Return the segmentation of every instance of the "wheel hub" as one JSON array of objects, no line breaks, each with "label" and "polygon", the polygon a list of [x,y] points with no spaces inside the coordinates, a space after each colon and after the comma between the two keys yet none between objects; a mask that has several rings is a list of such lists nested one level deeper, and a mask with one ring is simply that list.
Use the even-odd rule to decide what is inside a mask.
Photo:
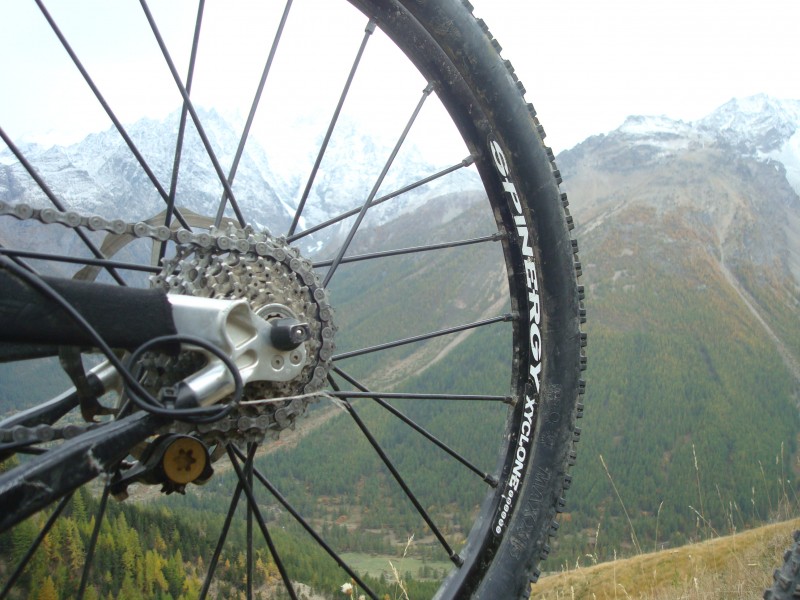
[{"label": "wheel hub", "polygon": [[[210,237],[217,242],[206,247],[195,245],[180,246],[174,257],[165,262],[161,273],[153,278],[153,284],[164,288],[168,293],[220,299],[245,299],[255,314],[273,325],[272,345],[289,352],[288,361],[294,366],[303,363],[299,375],[288,381],[260,381],[245,385],[243,403],[225,419],[197,428],[207,442],[260,442],[268,431],[276,433],[294,426],[295,418],[304,413],[309,403],[317,399],[314,394],[323,388],[331,365],[336,327],[332,320],[333,312],[319,278],[308,261],[281,238],[275,238],[267,233],[257,233],[250,226],[242,230],[230,222],[224,229],[210,229]],[[161,365],[161,372],[170,370],[168,366]]]}]

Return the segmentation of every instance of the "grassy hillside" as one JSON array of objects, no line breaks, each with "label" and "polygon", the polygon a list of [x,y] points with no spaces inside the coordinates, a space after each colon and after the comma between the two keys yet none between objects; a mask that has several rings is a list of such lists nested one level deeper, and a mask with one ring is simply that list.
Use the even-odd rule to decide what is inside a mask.
[{"label": "grassy hillside", "polygon": [[762,591],[772,583],[772,571],[782,564],[782,553],[792,540],[791,533],[800,526],[800,518],[728,536],[715,538],[699,543],[599,564],[592,564],[594,557],[587,557],[578,565],[572,565],[561,573],[546,575],[534,587],[532,598],[539,600],[576,599],[609,600],[613,599],[662,600],[681,598],[687,600],[723,600],[761,598]]}]

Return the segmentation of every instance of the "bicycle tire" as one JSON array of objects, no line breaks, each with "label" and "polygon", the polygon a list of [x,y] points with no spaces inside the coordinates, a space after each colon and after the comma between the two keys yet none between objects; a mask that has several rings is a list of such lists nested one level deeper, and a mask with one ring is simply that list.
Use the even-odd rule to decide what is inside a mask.
[{"label": "bicycle tire", "polygon": [[[471,573],[465,567],[453,575],[459,584],[440,593],[439,598],[528,598],[530,581],[539,578],[538,562],[549,553],[548,539],[560,527],[554,516],[564,508],[564,494],[571,481],[565,470],[575,457],[572,443],[581,433],[574,425],[577,398],[582,388],[578,375],[585,362],[581,354],[580,293],[574,278],[581,265],[577,260],[577,245],[569,238],[565,197],[558,192],[560,176],[551,153],[542,142],[544,134],[532,107],[523,101],[524,87],[515,76],[513,68],[498,55],[499,46],[483,22],[473,19],[469,2],[405,3],[404,7],[444,51],[447,56],[439,65],[432,64],[433,51],[412,57],[422,69],[438,70],[442,75],[456,69],[470,91],[469,95],[453,81],[444,104],[454,112],[460,110],[464,119],[480,122],[473,111],[479,105],[489,126],[472,138],[475,143],[492,138],[499,144],[510,173],[525,173],[514,178],[515,191],[527,199],[526,223],[540,253],[559,247],[556,256],[541,257],[535,268],[541,269],[541,298],[558,299],[559,306],[542,306],[542,319],[550,336],[543,346],[540,411],[548,417],[540,426],[536,448],[527,467],[516,509],[499,539],[491,539],[498,530],[498,519],[503,507],[496,497],[483,506],[484,530],[494,525],[496,531],[478,535],[484,548],[475,554]],[[502,187],[502,166],[490,162],[485,149],[478,164],[487,189]],[[505,473],[511,475],[514,451],[506,456]],[[525,386],[536,386],[536,382],[527,379]],[[522,420],[512,426],[519,433]],[[403,14],[395,7],[391,8],[395,15]],[[509,223],[506,231],[516,231]],[[531,360],[520,357],[523,365]],[[487,569],[486,556],[492,556]],[[420,36],[408,35],[418,41]]]},{"label": "bicycle tire", "polygon": [[581,270],[577,244],[571,237],[572,222],[566,196],[559,191],[560,175],[533,107],[524,100],[525,90],[508,61],[501,59],[500,47],[483,22],[473,16],[469,1],[416,2],[412,0],[349,0],[393,40],[429,82],[435,82],[435,91],[470,150],[489,200],[502,241],[512,311],[514,352],[510,395],[514,398],[499,446],[496,488],[486,495],[464,549],[458,554],[462,564],[445,579],[435,598],[517,599],[529,597],[531,581],[538,579],[540,562],[549,554],[548,540],[558,531],[557,514],[563,511],[580,430],[575,423],[584,410],[579,398],[585,389],[580,373],[585,369],[583,289],[576,283]]},{"label": "bicycle tire", "polygon": [[788,600],[800,598],[800,530],[794,532],[793,537],[793,545],[783,554],[784,564],[774,572],[773,577],[774,581],[772,587],[764,592],[763,598],[766,600]]}]

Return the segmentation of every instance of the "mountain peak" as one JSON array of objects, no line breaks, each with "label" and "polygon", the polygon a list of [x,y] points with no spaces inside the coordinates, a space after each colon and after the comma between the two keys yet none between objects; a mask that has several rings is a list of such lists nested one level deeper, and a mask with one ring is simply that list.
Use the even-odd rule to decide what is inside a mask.
[{"label": "mountain peak", "polygon": [[800,126],[800,100],[782,100],[763,94],[742,98],[735,98],[722,105],[708,116],[696,122],[698,129],[714,133],[720,140],[755,152],[768,153],[779,149],[793,136]]},{"label": "mountain peak", "polygon": [[663,115],[630,115],[611,135],[622,136],[637,143],[648,143],[654,139],[702,137],[711,141],[717,139],[733,145],[744,146],[751,150],[767,153],[780,147],[800,129],[800,100],[781,100],[763,93],[747,97],[733,98],[702,119],[690,123]]},{"label": "mountain peak", "polygon": [[636,115],[632,116],[628,116],[621,126],[617,130],[618,132],[635,135],[661,133],[674,134],[678,134],[683,130],[688,130],[689,125],[683,121],[672,119],[663,115],[655,116]]},{"label": "mountain peak", "polygon": [[627,117],[623,124],[607,136],[608,140],[626,147],[637,148],[637,161],[653,161],[687,149],[700,138],[697,131],[688,123],[661,115],[657,116],[634,115]]},{"label": "mountain peak", "polygon": [[763,93],[741,98],[733,98],[702,119],[687,122],[664,116],[628,116],[621,126],[605,135],[591,137],[571,150],[562,153],[558,159],[563,173],[567,173],[584,154],[599,145],[616,146],[617,150],[612,161],[608,152],[602,155],[607,162],[615,168],[639,167],[644,164],[653,164],[687,150],[717,147],[733,152],[732,156],[753,158],[761,162],[771,163],[785,172],[785,178],[800,196],[800,100],[779,99]]},{"label": "mountain peak", "polygon": [[714,118],[719,119],[724,118],[733,119],[745,117],[766,116],[788,120],[796,120],[800,115],[797,110],[800,106],[800,102],[793,100],[783,100],[763,93],[739,98],[735,97],[722,105],[705,118],[701,122]]}]

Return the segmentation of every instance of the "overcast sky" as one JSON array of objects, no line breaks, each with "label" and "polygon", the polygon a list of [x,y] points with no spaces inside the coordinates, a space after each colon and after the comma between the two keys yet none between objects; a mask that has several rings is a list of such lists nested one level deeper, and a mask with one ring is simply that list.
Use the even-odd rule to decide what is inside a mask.
[{"label": "overcast sky", "polygon": [[800,0],[472,0],[476,14],[483,15],[522,79],[548,133],[548,140],[557,151],[568,148],[593,134],[617,128],[631,114],[664,115],[683,120],[699,119],[730,99],[763,92],[781,98],[800,99]]},{"label": "overcast sky", "polygon": [[[472,0],[476,15],[484,18],[504,48],[502,55],[512,61],[548,133],[547,141],[557,152],[570,147],[589,136],[616,128],[630,114],[661,114],[687,121],[700,118],[731,98],[763,92],[781,98],[800,98],[798,31],[800,27],[800,0],[477,0]],[[53,106],[66,106],[81,93],[71,86],[77,76],[33,3],[7,0],[0,7],[0,87],[0,124],[14,136],[45,140],[55,126],[47,116]],[[134,58],[114,54],[114,44],[149,32],[135,0],[104,1],[91,0],[85,13],[74,0],[47,0],[48,7],[64,23],[64,28],[86,40],[77,48],[125,120],[158,115],[170,110],[155,91],[159,82],[171,85],[163,66],[156,77],[144,64],[154,52],[137,51]],[[156,16],[188,15],[184,29],[165,27],[167,41],[189,41],[195,2],[151,2]],[[59,126],[76,131],[106,129],[109,121],[95,108],[93,116],[74,109],[52,113]],[[328,40],[295,48],[293,52],[323,59],[332,57],[339,27],[328,23]],[[242,2],[209,0],[203,36],[215,26],[224,28],[225,15]],[[345,43],[348,56],[355,51],[363,25],[359,19]],[[134,81],[139,76],[136,93],[114,91],[114,80]],[[307,0],[295,0],[293,23],[304,23],[300,15]],[[268,0],[264,6],[276,16],[283,2]],[[326,88],[325,75],[316,75],[311,90]],[[178,65],[186,64],[186,50],[175,52]],[[205,64],[222,59],[217,51],[204,57]],[[237,39],[250,24],[237,21]],[[234,79],[246,65],[229,68]],[[297,87],[295,96],[314,93]],[[17,89],[29,90],[23,100]],[[173,45],[188,49],[188,42]]]}]

